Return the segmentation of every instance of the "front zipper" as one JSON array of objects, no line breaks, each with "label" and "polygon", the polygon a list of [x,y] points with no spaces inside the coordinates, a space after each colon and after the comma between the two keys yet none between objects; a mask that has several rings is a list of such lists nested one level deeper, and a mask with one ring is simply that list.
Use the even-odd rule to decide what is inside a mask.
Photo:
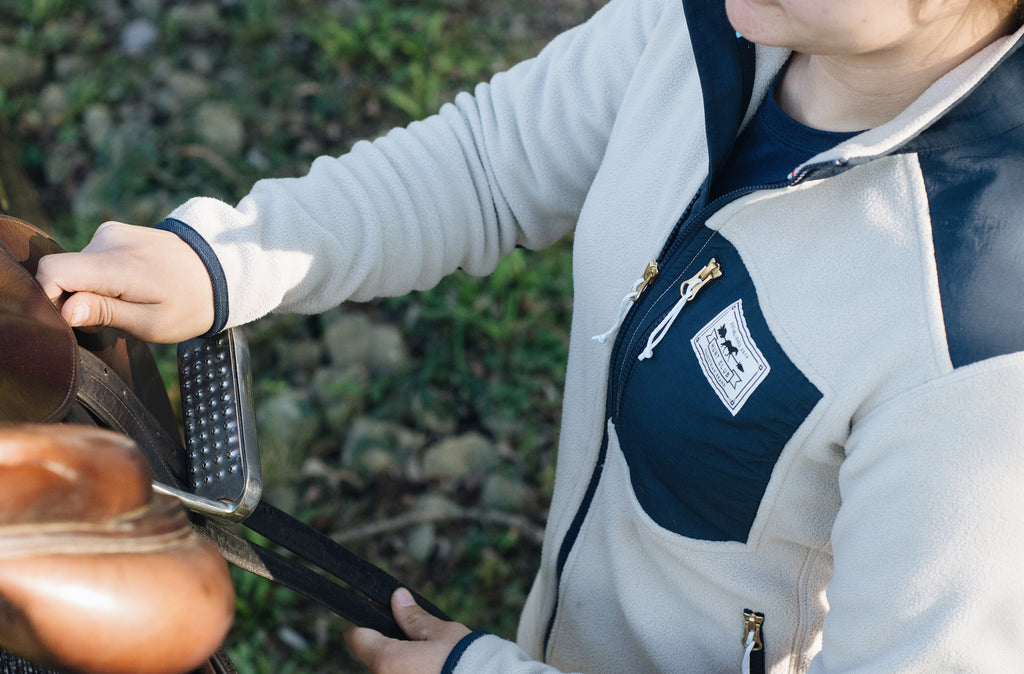
[{"label": "front zipper", "polygon": [[[646,345],[640,348],[640,343],[649,333],[635,325],[641,304],[639,294],[638,300],[630,304],[627,312],[618,323],[618,329],[611,356],[611,366],[609,374],[607,417],[617,417],[621,406],[621,400],[629,374]],[[736,190],[720,196],[690,218],[690,212],[700,196],[694,197],[666,240],[661,252],[654,262],[662,275],[672,259],[691,244],[709,218],[726,205],[737,199],[757,191],[781,188],[795,184],[807,176],[805,172],[797,179],[780,181]],[[691,259],[682,269],[689,267],[695,260]],[[681,273],[673,283],[678,283]],[[649,288],[652,283],[644,287]]]},{"label": "front zipper", "polygon": [[[665,264],[675,253],[691,243],[707,219],[723,206],[732,201],[754,191],[780,188],[796,183],[796,179],[747,188],[722,195],[706,206],[695,217],[690,217],[693,206],[699,201],[700,191],[693,197],[666,240],[658,257],[646,266],[645,272],[652,271],[651,277],[646,282],[640,283],[627,295],[630,299],[615,326],[603,336],[595,336],[595,340],[603,342],[616,333],[611,352],[605,418],[617,417],[625,382],[620,373],[627,364],[637,364],[637,353],[630,359],[630,353],[635,350],[637,334],[627,338],[639,312],[642,297],[660,275]],[[543,652],[547,654],[559,608],[564,568],[590,506],[602,474],[607,450],[607,432],[605,432],[600,451],[585,494],[561,543],[555,566],[555,594],[543,641]],[[619,355],[624,348],[627,352],[620,360]]]},{"label": "front zipper", "polygon": [[742,643],[744,648],[744,653],[741,668],[742,674],[765,674],[766,669],[763,628],[765,617],[763,613],[751,611],[745,608],[743,612],[744,626],[744,635]]}]

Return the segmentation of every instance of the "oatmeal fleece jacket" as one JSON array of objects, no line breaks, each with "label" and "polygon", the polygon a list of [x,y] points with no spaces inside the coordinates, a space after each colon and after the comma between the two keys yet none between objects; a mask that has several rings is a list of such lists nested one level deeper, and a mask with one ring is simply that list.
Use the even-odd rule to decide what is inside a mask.
[{"label": "oatmeal fleece jacket", "polygon": [[[461,674],[571,672],[724,672],[764,666],[769,672],[1024,672],[1024,55],[1020,33],[1001,39],[937,82],[899,117],[823,153],[773,183],[707,202],[709,180],[789,55],[785,51],[751,46],[730,30],[720,0],[612,0],[588,22],[556,38],[541,54],[446,104],[436,116],[355,146],[346,156],[318,158],[305,178],[261,180],[236,207],[203,197],[189,200],[160,225],[186,238],[203,258],[216,287],[216,329],[242,324],[270,312],[318,312],[340,304],[430,287],[455,268],[486,275],[513,247],[542,248],[574,230],[574,312],[556,483],[539,570],[523,613],[517,643],[475,632],[453,651],[444,669]],[[606,342],[591,339],[614,326],[622,305],[630,310]],[[653,260],[660,272],[646,284],[637,282]]]}]

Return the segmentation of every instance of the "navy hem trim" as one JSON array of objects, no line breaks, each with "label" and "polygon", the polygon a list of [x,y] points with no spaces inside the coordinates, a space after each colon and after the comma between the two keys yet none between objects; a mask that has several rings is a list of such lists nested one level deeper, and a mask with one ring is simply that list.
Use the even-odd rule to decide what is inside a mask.
[{"label": "navy hem trim", "polygon": [[160,223],[155,228],[176,234],[195,251],[202,261],[210,277],[213,288],[214,302],[214,319],[212,327],[201,337],[209,337],[221,331],[227,323],[228,313],[228,297],[226,276],[218,259],[209,243],[194,229],[182,221],[172,218],[167,218]]},{"label": "navy hem trim", "polygon": [[441,671],[441,674],[454,674],[456,668],[462,656],[469,646],[481,637],[489,635],[483,631],[475,631],[460,640],[453,649],[448,656]]}]

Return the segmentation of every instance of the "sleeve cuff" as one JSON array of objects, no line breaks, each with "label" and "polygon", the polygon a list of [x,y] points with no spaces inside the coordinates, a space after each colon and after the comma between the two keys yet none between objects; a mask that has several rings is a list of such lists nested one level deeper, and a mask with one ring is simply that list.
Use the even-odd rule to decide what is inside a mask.
[{"label": "sleeve cuff", "polygon": [[441,674],[454,674],[460,659],[469,646],[481,637],[489,635],[483,631],[475,631],[461,639],[456,645],[450,653],[441,671]]},{"label": "sleeve cuff", "polygon": [[228,316],[228,297],[226,276],[218,259],[209,243],[194,229],[182,221],[172,218],[168,218],[158,224],[155,228],[176,234],[196,252],[205,266],[210,277],[213,289],[214,305],[214,317],[213,324],[209,331],[201,336],[209,337],[223,330],[227,322]]}]

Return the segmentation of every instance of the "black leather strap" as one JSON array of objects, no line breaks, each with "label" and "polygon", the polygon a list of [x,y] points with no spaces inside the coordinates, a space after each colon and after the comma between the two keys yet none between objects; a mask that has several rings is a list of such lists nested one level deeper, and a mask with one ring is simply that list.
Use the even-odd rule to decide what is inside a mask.
[{"label": "black leather strap", "polygon": [[192,524],[198,533],[212,541],[227,560],[238,567],[284,586],[318,603],[343,618],[355,624],[374,629],[389,637],[400,639],[406,638],[391,614],[389,606],[375,602],[340,584],[327,576],[268,549],[248,541],[205,518],[197,518]]},{"label": "black leather strap", "polygon": [[[364,560],[331,539],[265,501],[261,501],[253,512],[242,524],[304,559],[311,564],[343,580],[376,605],[384,608],[390,617],[390,597],[402,584],[384,571]],[[440,609],[414,591],[410,590],[421,607],[442,620],[451,620]]]},{"label": "black leather strap", "polygon": [[[193,514],[193,525],[196,531],[213,542],[228,561],[239,567],[285,586],[321,604],[343,618],[358,625],[372,628],[392,638],[406,638],[390,612],[390,595],[402,584],[384,571],[364,560],[316,530],[265,502],[261,502],[243,525],[295,554],[303,564],[242,538],[209,519]],[[181,443],[166,432],[118,376],[92,353],[80,347],[80,370],[77,401],[102,425],[123,433],[135,441],[150,461],[156,479],[180,490],[186,481]],[[439,618],[449,619],[431,603],[414,593],[421,606]]]}]

